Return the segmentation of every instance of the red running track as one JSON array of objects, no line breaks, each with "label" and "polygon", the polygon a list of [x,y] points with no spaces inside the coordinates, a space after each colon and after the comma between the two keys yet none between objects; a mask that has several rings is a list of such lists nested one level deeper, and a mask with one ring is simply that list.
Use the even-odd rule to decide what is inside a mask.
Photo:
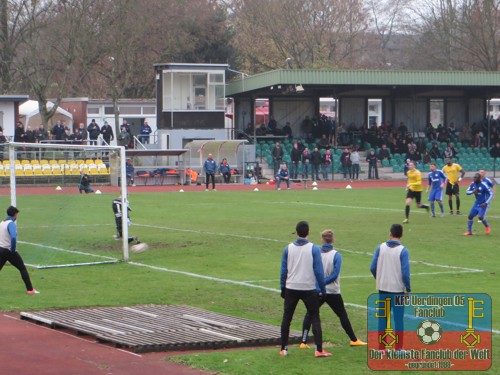
[{"label": "red running track", "polygon": [[22,320],[14,313],[0,314],[0,324],[2,335],[0,342],[1,374],[33,375],[101,375],[106,374],[129,375],[155,375],[159,374],[178,375],[201,375],[207,373],[164,360],[167,355],[180,353],[154,353],[136,354],[97,342],[90,338],[86,338],[32,323]]}]

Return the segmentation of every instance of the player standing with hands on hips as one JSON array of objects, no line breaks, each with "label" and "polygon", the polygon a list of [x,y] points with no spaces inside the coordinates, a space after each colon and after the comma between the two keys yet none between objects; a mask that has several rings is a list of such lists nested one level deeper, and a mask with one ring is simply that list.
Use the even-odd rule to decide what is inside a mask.
[{"label": "player standing with hands on hips", "polygon": [[291,243],[285,248],[282,256],[280,282],[281,290],[281,295],[284,300],[284,309],[281,327],[281,348],[280,355],[284,356],[288,355],[288,345],[290,326],[298,301],[302,300],[307,310],[312,326],[316,348],[315,357],[330,357],[332,354],[323,349],[321,321],[320,322],[318,293],[316,290],[316,284],[320,291],[320,295],[326,295],[323,267],[321,257],[321,249],[317,246],[307,240],[309,233],[309,223],[302,221],[296,225],[296,233],[298,237],[295,242]]},{"label": "player standing with hands on hips", "polygon": [[446,195],[448,195],[448,199],[450,211],[450,214],[453,215],[453,207],[452,196],[455,195],[456,201],[456,214],[461,215],[460,209],[459,186],[459,182],[464,178],[465,172],[459,164],[453,163],[451,158],[447,157],[446,159],[446,165],[441,169],[447,178]]},{"label": "player standing with hands on hips", "polygon": [[7,210],[7,218],[0,223],[0,271],[7,261],[18,269],[25,284],[27,292],[27,294],[39,294],[39,291],[35,290],[32,285],[29,274],[22,258],[17,251],[17,230],[16,221],[19,211],[16,207],[10,206]]}]

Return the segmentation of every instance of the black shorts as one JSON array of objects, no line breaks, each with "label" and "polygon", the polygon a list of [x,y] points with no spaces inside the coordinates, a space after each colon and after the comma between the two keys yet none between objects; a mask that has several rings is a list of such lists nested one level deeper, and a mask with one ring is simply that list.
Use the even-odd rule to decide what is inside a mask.
[{"label": "black shorts", "polygon": [[406,197],[411,199],[415,199],[415,200],[417,204],[420,204],[421,200],[421,196],[422,192],[420,191],[416,191],[408,190],[407,193]]},{"label": "black shorts", "polygon": [[447,182],[446,191],[446,195],[454,195],[459,194],[459,185],[457,184],[452,185],[450,182]]}]

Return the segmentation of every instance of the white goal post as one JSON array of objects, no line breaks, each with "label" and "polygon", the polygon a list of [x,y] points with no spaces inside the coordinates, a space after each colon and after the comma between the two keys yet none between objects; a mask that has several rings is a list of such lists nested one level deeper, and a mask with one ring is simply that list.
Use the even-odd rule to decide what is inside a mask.
[{"label": "white goal post", "polygon": [[127,193],[126,160],[126,155],[124,146],[105,146],[59,143],[27,143],[11,142],[0,146],[0,172],[4,179],[10,178],[10,189],[11,205],[17,206],[17,191],[18,181],[28,184],[38,185],[42,181],[49,185],[58,185],[62,182],[70,183],[78,180],[82,171],[101,179],[107,183],[120,187],[123,211],[122,218],[122,233],[123,261],[129,261],[128,224]]}]

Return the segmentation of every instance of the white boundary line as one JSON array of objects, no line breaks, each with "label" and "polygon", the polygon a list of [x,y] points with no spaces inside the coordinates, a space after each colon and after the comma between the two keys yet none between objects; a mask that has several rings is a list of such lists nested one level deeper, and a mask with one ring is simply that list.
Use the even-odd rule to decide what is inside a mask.
[{"label": "white boundary line", "polygon": [[[197,230],[176,228],[170,227],[142,224],[134,224],[137,226],[158,229],[192,233],[218,236],[239,238],[244,239],[259,240],[280,243],[286,242],[281,240],[263,237],[259,237],[229,233],[215,232]],[[46,248],[58,251],[66,252],[83,255],[87,255],[104,259],[113,260],[117,260],[115,258],[77,251],[69,250],[56,247],[30,243],[32,242],[19,241],[19,243]],[[436,264],[420,261],[410,260],[411,263],[424,265],[441,268],[459,270],[465,272],[484,272],[484,270],[455,266]],[[373,256],[373,254],[368,252],[362,251],[350,250],[342,248],[337,248],[342,252],[369,256]]]},{"label": "white boundary line", "polygon": [[[457,272],[455,271],[445,271],[441,272],[429,272],[411,273],[411,277],[418,276],[438,275],[441,274],[454,274]],[[341,276],[342,279],[347,279],[370,278],[374,278],[372,277],[374,276],[366,274],[368,275],[359,275]],[[268,279],[270,280],[245,280],[245,282],[250,283],[264,283],[273,282],[275,283],[281,281],[278,279],[273,279],[275,280]],[[469,273],[484,272],[481,270],[472,270],[468,271],[460,271],[460,273]]]},{"label": "white boundary line", "polygon": [[[155,270],[183,275],[186,276],[199,278],[212,281],[242,286],[274,292],[278,293],[282,292],[278,289],[265,287],[258,285],[252,284],[248,282],[240,281],[234,281],[234,280],[218,278],[214,277],[176,270],[174,270],[162,267],[148,265],[146,264],[134,262],[128,262],[128,264],[135,266],[143,267]],[[350,303],[345,303],[346,306],[367,310],[368,307],[362,305]],[[500,334],[500,330],[492,330],[492,333]]]},{"label": "white boundary line", "polygon": [[161,229],[174,231],[191,233],[218,236],[239,238],[244,239],[259,240],[279,243],[283,243],[287,242],[286,240],[270,239],[272,238],[250,236],[246,235],[242,235],[229,233],[215,232],[187,229],[169,227],[134,223],[135,226],[142,227],[157,229]]},{"label": "white boundary line", "polygon": [[[469,268],[457,266],[453,266],[437,264],[430,263],[422,261],[410,260],[410,263],[423,265],[441,268],[449,269],[453,269],[460,270],[464,272],[484,272],[484,270],[478,269]],[[365,255],[372,257],[373,255],[374,254],[362,251],[351,250],[340,248],[336,248],[339,250],[346,253],[350,253],[354,254]]]},{"label": "white boundary line", "polygon": [[[218,236],[239,238],[243,239],[260,240],[278,243],[285,243],[285,241],[263,237],[257,237],[245,235],[241,235],[230,233],[214,232],[197,230],[176,228],[143,224],[134,224],[138,226],[150,228],[192,233],[206,235],[211,235]],[[434,264],[421,261],[409,261],[412,263],[443,268],[461,270],[465,272],[484,272],[484,270],[461,267],[457,266],[453,266]],[[336,248],[343,252],[361,255],[366,255],[372,257],[374,253],[370,253],[362,251],[351,250],[340,248]]]},{"label": "white boundary line", "polygon": [[[142,267],[154,270],[178,274],[190,277],[192,277],[229,284],[242,286],[269,291],[277,293],[281,292],[279,289],[266,287],[243,281],[237,281],[228,279],[224,279],[182,271],[170,269],[164,267],[154,266],[136,262],[128,262],[127,264],[134,266]],[[74,252],[80,254],[101,257],[102,256],[76,251],[66,250],[49,246],[42,246],[52,249],[59,251]],[[441,266],[445,268],[452,268],[466,270],[469,272],[484,272],[481,270],[476,270],[459,267],[449,266]],[[346,306],[367,310],[367,306],[350,303],[345,303]],[[200,231],[188,230],[180,230],[183,231],[187,231],[199,233],[204,233]],[[500,330],[492,330],[492,333],[500,334]],[[432,264],[421,262],[415,262],[420,264],[432,265]],[[150,226],[156,228],[168,229],[164,227]],[[25,243],[36,246],[41,246],[33,243]],[[355,252],[362,254],[369,254],[365,252]],[[266,239],[267,240],[278,242],[278,240]],[[246,236],[244,237],[255,239],[254,237]],[[223,234],[217,233],[218,236]]]},{"label": "white boundary line", "polygon": [[[291,204],[309,206],[316,206],[332,208],[344,208],[353,209],[372,210],[379,211],[400,212],[404,212],[403,210],[399,209],[386,208],[374,207],[354,206],[342,205],[326,204],[322,203],[304,202],[293,202],[274,202],[277,204]],[[421,210],[412,210],[412,214],[426,214],[428,213]],[[500,218],[500,216],[487,215],[487,219],[496,219]],[[466,217],[465,211],[463,216]],[[450,214],[445,216],[451,216]]]},{"label": "white boundary line", "polygon": [[118,259],[116,258],[100,255],[73,250],[71,250],[50,246],[39,244],[28,242],[22,241],[18,241],[18,243],[39,247],[45,248],[57,251],[76,254],[100,258],[110,260],[114,260],[118,261]]},{"label": "white boundary line", "polygon": [[[405,212],[401,209],[384,208],[376,207],[353,206],[344,205],[328,204],[321,203],[305,202],[275,202],[278,204],[291,204],[309,206],[316,206],[332,208],[343,208],[354,209],[371,210],[380,211],[401,212]],[[416,211],[416,210],[411,212],[413,213],[411,214],[416,213],[422,214],[425,212]]]}]

